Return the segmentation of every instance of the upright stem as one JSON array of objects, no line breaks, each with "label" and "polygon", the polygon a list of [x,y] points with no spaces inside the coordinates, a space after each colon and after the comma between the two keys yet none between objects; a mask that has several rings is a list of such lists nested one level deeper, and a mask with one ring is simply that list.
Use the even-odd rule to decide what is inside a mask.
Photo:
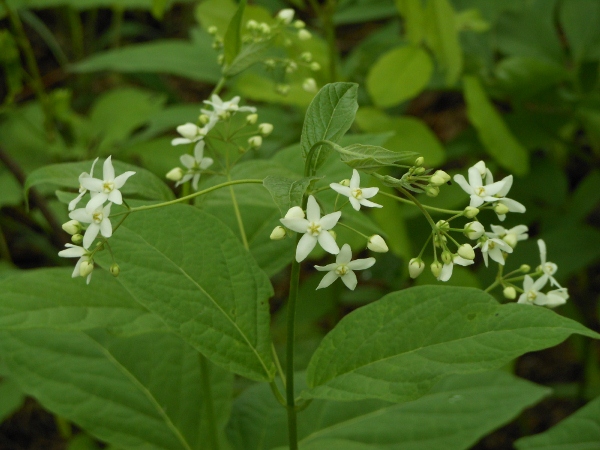
[{"label": "upright stem", "polygon": [[322,11],[323,13],[322,18],[324,30],[328,47],[329,67],[329,78],[330,82],[334,82],[338,80],[337,65],[338,52],[335,31],[335,25],[333,22],[333,17],[336,5],[336,0],[328,0]]},{"label": "upright stem", "polygon": [[209,441],[209,450],[219,450],[219,444],[218,433],[215,418],[210,377],[209,366],[206,357],[199,353],[200,366],[201,370],[201,379],[204,403],[205,407],[206,417],[208,424],[209,431],[208,435]]}]

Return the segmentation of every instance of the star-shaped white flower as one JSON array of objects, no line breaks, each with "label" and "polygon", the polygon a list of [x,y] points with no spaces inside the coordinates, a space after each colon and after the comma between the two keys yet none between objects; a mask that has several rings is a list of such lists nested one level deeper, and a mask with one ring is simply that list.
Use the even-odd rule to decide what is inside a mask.
[{"label": "star-shaped white flower", "polygon": [[290,229],[299,233],[304,233],[298,244],[296,251],[296,261],[299,262],[303,261],[313,249],[318,242],[324,250],[332,254],[338,254],[340,250],[335,240],[328,231],[336,225],[341,215],[340,211],[329,214],[321,217],[319,205],[314,197],[310,195],[307,203],[306,218],[297,217],[295,218],[284,218],[280,219],[281,223]]},{"label": "star-shaped white flower", "polygon": [[[69,211],[72,211],[87,192],[87,189],[80,184],[79,191],[79,195],[69,203],[68,208]],[[80,174],[79,179],[84,178],[89,178],[93,177],[93,172],[95,165],[99,158],[96,158],[93,163],[89,175],[86,171]]]},{"label": "star-shaped white flower", "polygon": [[[73,244],[68,243],[64,245],[68,248],[61,251],[57,254],[61,257],[75,257],[79,258],[75,266],[74,270],[72,274],[72,278],[77,278],[75,277],[81,276],[81,263],[90,261],[90,252],[84,248]],[[87,275],[86,283],[89,284],[90,282],[92,273],[90,271]]]},{"label": "star-shaped white flower", "polygon": [[108,238],[112,236],[112,225],[109,217],[110,213],[111,203],[108,203],[105,207],[100,206],[90,213],[86,208],[76,209],[69,214],[70,218],[83,223],[90,223],[83,237],[83,247],[87,250],[99,233]]},{"label": "star-shaped white flower", "polygon": [[176,183],[176,187],[192,179],[192,185],[195,191],[198,189],[198,183],[202,172],[213,164],[213,159],[209,157],[203,157],[205,142],[201,141],[196,144],[194,151],[194,156],[187,154],[182,155],[180,158],[181,163],[188,169],[187,173],[183,177],[183,178]]},{"label": "star-shaped white flower", "polygon": [[193,143],[203,139],[211,128],[206,126],[202,128],[192,123],[187,123],[177,127],[177,132],[183,137],[175,138],[171,141],[171,145],[176,146],[176,145],[187,144]]},{"label": "star-shaped white flower", "polygon": [[546,246],[545,242],[541,239],[537,240],[539,249],[541,264],[538,270],[542,270],[543,274],[540,279],[544,279],[544,283],[549,279],[552,286],[556,286],[561,289],[561,286],[553,276],[557,271],[557,265],[554,263],[546,260]]},{"label": "star-shaped white flower", "polygon": [[485,236],[480,239],[478,243],[474,248],[480,247],[484,260],[486,267],[488,266],[488,256],[493,260],[502,265],[504,265],[505,261],[502,252],[511,253],[513,252],[513,249],[504,241],[498,238],[494,238]]},{"label": "star-shaped white flower", "polygon": [[248,111],[246,112],[256,113],[256,107],[245,106],[239,107],[240,96],[234,96],[231,100],[227,101],[223,101],[217,94],[213,94],[210,101],[205,100],[204,103],[212,106],[218,117],[224,113],[241,111],[240,112]]},{"label": "star-shaped white flower", "polygon": [[463,258],[456,254],[453,258],[452,262],[448,264],[444,264],[441,271],[439,277],[438,275],[437,280],[445,282],[450,279],[453,271],[453,265],[456,264],[463,266],[466,266],[474,264],[474,261]]},{"label": "star-shaped white flower", "polygon": [[364,259],[359,259],[352,261],[352,253],[349,244],[344,244],[336,257],[336,262],[325,266],[313,266],[319,271],[328,271],[316,288],[319,289],[330,286],[337,278],[341,278],[343,282],[349,289],[354,290],[357,284],[357,277],[353,270],[363,270],[372,267],[376,262],[375,258],[371,257]]},{"label": "star-shaped white flower", "polygon": [[505,229],[504,227],[497,225],[491,225],[492,232],[486,232],[485,234],[489,237],[495,238],[499,238],[503,240],[513,248],[515,248],[518,242],[528,239],[528,227],[525,225],[519,225],[514,227],[510,229]]},{"label": "star-shaped white flower", "polygon": [[[513,212],[524,213],[526,210],[525,206],[515,200],[506,197],[512,186],[513,182],[513,176],[509,175],[503,179],[505,185],[493,196],[496,197],[496,203],[503,204],[507,208],[509,212]],[[486,186],[494,184],[493,180],[493,176],[490,170],[486,168],[486,177],[485,175]],[[500,221],[504,221],[506,217],[506,214],[500,214],[496,213]]]},{"label": "star-shaped white flower", "polygon": [[545,286],[547,280],[542,277],[534,282],[532,278],[528,275],[525,275],[523,286],[524,293],[519,297],[518,303],[525,304],[548,305],[548,300],[547,295],[539,291]]},{"label": "star-shaped white flower", "polygon": [[358,211],[361,206],[374,207],[380,208],[383,206],[370,201],[366,200],[378,194],[379,187],[363,188],[360,187],[360,173],[355,169],[353,169],[353,174],[348,187],[337,183],[331,183],[330,187],[337,192],[342,195],[349,197],[349,200],[353,208]]},{"label": "star-shaped white flower", "polygon": [[549,291],[546,295],[547,299],[547,303],[544,305],[552,308],[560,305],[565,304],[569,296],[567,288],[561,288]]},{"label": "star-shaped white flower", "polygon": [[96,210],[99,206],[103,205],[107,200],[113,203],[122,204],[122,195],[119,189],[123,187],[128,178],[136,173],[133,171],[128,171],[116,177],[114,169],[111,160],[111,155],[105,161],[103,167],[103,179],[99,179],[91,177],[79,177],[80,184],[85,188],[89,190],[92,195],[92,198],[85,207],[88,212]]},{"label": "star-shaped white flower", "polygon": [[468,169],[469,182],[467,182],[463,175],[459,174],[454,176],[454,181],[471,197],[470,206],[474,207],[478,207],[485,202],[493,202],[499,200],[494,196],[497,194],[503,189],[506,182],[506,178],[497,182],[484,185],[480,170],[476,165]]}]

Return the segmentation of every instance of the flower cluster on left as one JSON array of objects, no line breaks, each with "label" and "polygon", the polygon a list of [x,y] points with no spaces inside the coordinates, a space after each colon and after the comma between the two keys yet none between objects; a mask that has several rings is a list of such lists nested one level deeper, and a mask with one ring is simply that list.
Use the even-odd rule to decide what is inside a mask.
[{"label": "flower cluster on left", "polygon": [[[116,176],[110,155],[104,162],[102,178],[94,178],[93,174],[98,158],[93,162],[90,173],[84,172],[79,175],[80,188],[78,196],[70,202],[68,207],[71,220],[63,224],[63,229],[71,235],[72,243],[66,244],[67,249],[60,251],[58,256],[65,257],[74,257],[79,258],[75,266],[72,277],[87,277],[87,283],[89,284],[94,267],[93,257],[96,252],[102,248],[102,243],[98,242],[95,248],[90,248],[100,233],[104,242],[112,235],[113,229],[110,217],[111,204],[123,205],[123,198],[120,190],[126,182],[136,172],[128,171]],[[85,207],[76,209],[77,204],[89,193],[90,197]],[[118,266],[112,265],[111,271],[114,275],[118,274]]]}]

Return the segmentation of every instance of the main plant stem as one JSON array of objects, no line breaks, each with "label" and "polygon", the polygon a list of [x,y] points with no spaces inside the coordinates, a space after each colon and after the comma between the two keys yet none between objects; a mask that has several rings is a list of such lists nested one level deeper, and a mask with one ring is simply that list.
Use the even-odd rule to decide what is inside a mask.
[{"label": "main plant stem", "polygon": [[210,450],[219,450],[219,442],[216,422],[215,419],[214,407],[212,393],[208,360],[201,354],[199,354],[201,373],[201,381],[206,414],[206,418],[208,423],[208,430],[209,446]]},{"label": "main plant stem", "polygon": [[[294,348],[296,303],[299,283],[300,268],[300,264],[294,257],[291,270],[290,287],[289,298],[287,308],[287,331],[286,354],[286,398],[287,408],[288,426],[289,446],[290,450],[298,450],[297,427],[297,414],[295,406],[294,379]],[[296,238],[296,246],[297,246],[300,236]]]}]

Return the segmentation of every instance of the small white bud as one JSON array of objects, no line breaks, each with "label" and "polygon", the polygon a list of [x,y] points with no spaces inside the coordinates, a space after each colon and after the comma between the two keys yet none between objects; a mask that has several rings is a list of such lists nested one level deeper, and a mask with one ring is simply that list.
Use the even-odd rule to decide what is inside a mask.
[{"label": "small white bud", "polygon": [[247,29],[250,30],[257,30],[259,26],[258,22],[254,20],[250,19],[252,20],[247,21],[246,26]]},{"label": "small white bud", "polygon": [[305,26],[306,25],[304,21],[300,20],[296,20],[295,22],[294,20],[293,26],[297,29],[303,29]]},{"label": "small white bud", "polygon": [[468,244],[464,244],[459,247],[457,252],[459,256],[465,259],[470,260],[474,260],[475,258],[475,253],[473,248],[470,244],[466,243]]},{"label": "small white bud", "polygon": [[274,128],[272,124],[268,123],[261,123],[260,125],[259,123],[258,130],[261,135],[266,136],[270,135]]},{"label": "small white bud", "polygon": [[69,234],[72,235],[78,234],[80,230],[81,231],[82,227],[79,221],[75,220],[70,220],[62,225],[62,229]]},{"label": "small white bud", "polygon": [[76,245],[81,245],[83,242],[83,235],[79,234],[74,234],[73,236],[72,234],[71,241]]},{"label": "small white bud", "polygon": [[257,135],[258,136],[253,136],[247,140],[251,148],[259,148],[262,144],[262,137]]},{"label": "small white bud", "polygon": [[472,240],[476,240],[483,235],[485,230],[483,225],[479,222],[475,221],[474,222],[470,222],[465,225],[463,233],[466,237]]},{"label": "small white bud", "polygon": [[294,17],[295,12],[292,8],[287,8],[285,9],[280,10],[276,17],[282,22],[287,25],[291,23]]},{"label": "small white bud", "polygon": [[463,215],[468,218],[474,218],[480,211],[478,208],[470,206],[467,206],[464,210]]},{"label": "small white bud", "polygon": [[286,212],[285,218],[289,218],[296,219],[296,218],[303,219],[305,218],[305,214],[301,207],[299,206],[295,206],[291,208],[290,208],[287,213]]},{"label": "small white bud", "polygon": [[526,273],[530,272],[531,268],[530,265],[526,264],[522,264],[524,265],[521,265],[519,270],[524,273]]},{"label": "small white bud", "polygon": [[422,157],[418,157],[415,161],[415,166],[417,166],[418,167],[423,165],[425,160],[424,161],[424,157],[420,156]]},{"label": "small white bud", "polygon": [[374,252],[383,253],[388,252],[389,249],[384,239],[380,235],[376,234],[370,237],[367,244],[367,248]]},{"label": "small white bud", "polygon": [[447,240],[446,236],[442,235],[441,236],[436,233],[434,236],[433,241],[435,246],[440,248],[444,246],[442,245],[447,242]]},{"label": "small white bud", "polygon": [[349,179],[345,179],[341,181],[340,182],[339,184],[346,187],[350,186],[350,181]]},{"label": "small white bud", "polygon": [[259,31],[264,34],[269,34],[271,33],[271,29],[269,25],[266,23],[263,22],[259,24]]},{"label": "small white bud", "polygon": [[509,212],[509,208],[505,205],[501,203],[496,203],[495,207],[494,205],[494,210],[497,214],[502,215],[504,215],[508,213]]},{"label": "small white bud", "polygon": [[272,69],[275,68],[276,64],[276,61],[272,59],[268,59],[264,61],[264,62],[268,69]]},{"label": "small white bud", "polygon": [[82,261],[79,268],[80,274],[81,277],[85,277],[92,273],[94,266],[93,261]]},{"label": "small white bud", "polygon": [[446,250],[445,249],[442,253],[441,258],[444,264],[451,264],[453,261],[453,255],[450,251]]},{"label": "small white bud", "polygon": [[441,230],[446,231],[447,231],[450,229],[450,225],[448,221],[444,220],[440,220],[436,223],[436,227]]},{"label": "small white bud", "polygon": [[328,232],[333,238],[335,241],[337,238],[337,234],[334,230],[330,229],[332,230],[328,230]]},{"label": "small white bud", "polygon": [[310,69],[315,72],[321,70],[321,65],[317,62],[315,61],[310,64]]},{"label": "small white bud", "polygon": [[109,269],[109,272],[115,277],[117,277],[118,276],[120,272],[120,268],[118,264],[116,263],[112,263]]},{"label": "small white bud", "polygon": [[515,299],[516,297],[516,291],[514,287],[511,286],[504,288],[503,293],[504,297],[508,299]]},{"label": "small white bud", "polygon": [[209,34],[214,36],[215,35],[217,34],[218,30],[216,26],[210,26],[207,31],[208,31]]},{"label": "small white bud", "polygon": [[517,235],[513,233],[508,233],[501,239],[505,242],[512,248],[514,249],[516,246],[518,242],[517,237]]},{"label": "small white bud", "polygon": [[440,276],[442,268],[443,267],[441,263],[437,261],[435,261],[431,264],[430,269],[435,278],[437,278]]},{"label": "small white bud", "polygon": [[410,277],[414,279],[416,278],[423,272],[425,265],[421,258],[412,258],[409,262],[408,268]]},{"label": "small white bud", "polygon": [[415,175],[419,175],[423,174],[426,170],[425,168],[421,167],[417,167],[411,172]]},{"label": "small white bud", "polygon": [[450,180],[450,176],[445,172],[441,170],[437,170],[434,174],[430,179],[430,183],[435,186],[440,186],[445,184]]},{"label": "small white bud", "polygon": [[219,54],[217,57],[217,61],[218,65],[223,65],[224,61],[224,54]]},{"label": "small white bud", "polygon": [[307,78],[303,81],[302,86],[303,90],[310,93],[313,93],[317,91],[317,87],[316,80],[313,78]]},{"label": "small white bud", "polygon": [[290,86],[286,84],[278,84],[275,89],[278,94],[285,96],[289,93],[290,89]]},{"label": "small white bud", "polygon": [[300,55],[300,59],[304,62],[309,63],[312,61],[312,53],[307,51],[308,52],[304,52]]},{"label": "small white bud", "polygon": [[293,61],[289,61],[286,66],[285,70],[288,74],[292,73],[296,71],[298,67],[297,63]]},{"label": "small white bud", "polygon": [[199,130],[198,126],[192,123],[187,123],[176,127],[177,132],[184,137],[191,140],[197,137],[199,132]]},{"label": "small white bud", "polygon": [[281,226],[276,226],[270,235],[270,239],[273,240],[281,240],[285,238],[287,233],[286,232],[285,228]]},{"label": "small white bud", "polygon": [[183,178],[184,174],[184,170],[179,167],[175,167],[166,174],[166,178],[172,181],[179,181]]},{"label": "small white bud", "polygon": [[437,196],[439,193],[439,187],[430,185],[429,185],[425,187],[425,192],[427,196],[432,197],[437,197]]},{"label": "small white bud", "polygon": [[246,118],[246,120],[247,124],[251,125],[256,123],[258,119],[258,114],[254,113],[253,114],[249,114]]},{"label": "small white bud", "polygon": [[206,125],[210,120],[209,116],[206,114],[200,114],[198,118],[198,122],[202,125]]},{"label": "small white bud", "polygon": [[304,29],[300,29],[298,32],[298,38],[303,41],[311,39],[312,35],[308,30]]}]

